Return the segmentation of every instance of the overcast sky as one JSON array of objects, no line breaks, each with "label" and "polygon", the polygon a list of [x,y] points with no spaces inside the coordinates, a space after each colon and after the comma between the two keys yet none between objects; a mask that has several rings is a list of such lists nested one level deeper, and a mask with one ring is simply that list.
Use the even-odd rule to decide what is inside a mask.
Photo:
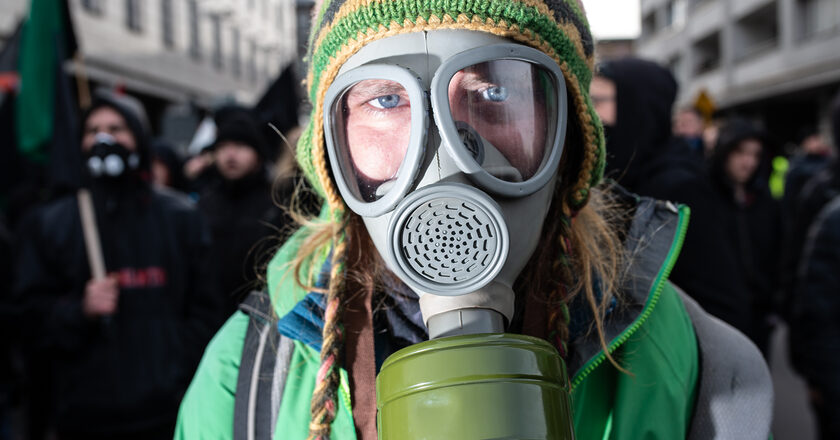
[{"label": "overcast sky", "polygon": [[635,38],[640,34],[640,19],[639,0],[582,0],[587,13],[594,37],[598,39]]}]

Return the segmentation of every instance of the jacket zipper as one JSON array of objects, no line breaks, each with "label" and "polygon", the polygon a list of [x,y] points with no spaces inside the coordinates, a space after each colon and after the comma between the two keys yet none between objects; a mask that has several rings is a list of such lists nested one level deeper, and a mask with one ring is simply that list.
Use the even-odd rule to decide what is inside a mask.
[{"label": "jacket zipper", "polygon": [[[679,254],[677,250],[681,249],[687,229],[687,222],[690,215],[690,208],[681,204],[678,209],[678,233],[670,248],[663,268],[660,272],[654,284],[654,291],[642,313],[631,326],[626,329],[608,345],[608,352],[611,354],[634,334],[644,323],[655,308],[661,293]],[[602,349],[598,354],[587,362],[582,369],[575,377],[571,384],[570,391],[574,391],[577,386],[606,359],[606,355]]]}]

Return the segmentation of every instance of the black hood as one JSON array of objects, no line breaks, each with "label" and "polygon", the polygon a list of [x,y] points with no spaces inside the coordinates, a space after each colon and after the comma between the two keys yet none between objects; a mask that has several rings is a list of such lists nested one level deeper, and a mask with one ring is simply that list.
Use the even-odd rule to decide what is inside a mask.
[{"label": "black hood", "polygon": [[761,161],[759,167],[746,187],[755,189],[759,186],[766,184],[770,169],[769,156],[770,142],[766,132],[750,121],[739,118],[733,118],[720,129],[718,139],[710,159],[710,173],[716,184],[731,188],[731,183],[727,177],[725,168],[727,159],[734,149],[743,141],[747,139],[755,139],[760,141],[762,145]]},{"label": "black hood", "polygon": [[105,107],[111,108],[116,111],[124,118],[129,129],[132,133],[135,139],[137,151],[140,158],[139,174],[145,179],[148,179],[150,168],[151,158],[148,122],[145,111],[141,103],[133,97],[126,95],[118,95],[113,93],[98,91],[94,96],[93,102],[83,115],[81,132],[84,133],[84,125],[92,113],[98,109]]},{"label": "black hood", "polygon": [[672,135],[672,108],[676,98],[678,86],[672,74],[665,68],[651,61],[633,58],[626,58],[603,63],[599,68],[599,75],[613,81],[616,87],[616,125],[607,129],[607,154],[606,174],[631,189],[640,177],[646,164],[653,157],[667,148]]}]

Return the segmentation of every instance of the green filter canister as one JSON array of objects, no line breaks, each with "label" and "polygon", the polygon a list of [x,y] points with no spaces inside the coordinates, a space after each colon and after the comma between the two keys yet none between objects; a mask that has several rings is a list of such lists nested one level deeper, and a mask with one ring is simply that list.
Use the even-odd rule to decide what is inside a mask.
[{"label": "green filter canister", "polygon": [[378,433],[381,440],[440,439],[574,439],[570,404],[569,383],[565,365],[554,347],[542,339],[512,334],[477,334],[436,339],[408,347],[393,354],[385,361],[377,378]]}]

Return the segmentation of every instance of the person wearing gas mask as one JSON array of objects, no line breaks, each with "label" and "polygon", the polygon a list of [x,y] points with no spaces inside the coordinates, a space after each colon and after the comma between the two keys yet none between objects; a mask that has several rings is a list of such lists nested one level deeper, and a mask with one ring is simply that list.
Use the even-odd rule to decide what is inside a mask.
[{"label": "person wearing gas mask", "polygon": [[28,347],[50,360],[53,385],[51,407],[59,439],[137,438],[171,438],[178,404],[206,343],[220,322],[220,296],[207,281],[202,258],[209,245],[209,230],[195,207],[182,195],[152,187],[149,181],[149,149],[142,108],[134,98],[100,93],[83,118],[81,145],[107,277],[95,280],[89,266],[77,199],[71,196],[56,200],[40,209],[27,221],[17,257],[15,295],[22,307],[25,326],[21,333]]},{"label": "person wearing gas mask", "polygon": [[[320,6],[313,24],[307,82],[314,111],[296,152],[300,166],[324,202],[320,217],[310,220],[278,251],[268,269],[268,294],[253,294],[213,339],[181,406],[176,438],[393,439],[428,438],[708,438],[711,431],[726,438],[768,438],[771,394],[768,374],[756,349],[741,335],[707,315],[666,280],[686,231],[687,209],[598,187],[604,166],[603,132],[587,93],[595,54],[581,3],[572,0],[541,3],[422,2],[390,0],[381,2],[333,2]],[[749,395],[740,403],[726,398],[733,383],[750,385]],[[728,423],[720,423],[710,404],[712,397]]]}]

